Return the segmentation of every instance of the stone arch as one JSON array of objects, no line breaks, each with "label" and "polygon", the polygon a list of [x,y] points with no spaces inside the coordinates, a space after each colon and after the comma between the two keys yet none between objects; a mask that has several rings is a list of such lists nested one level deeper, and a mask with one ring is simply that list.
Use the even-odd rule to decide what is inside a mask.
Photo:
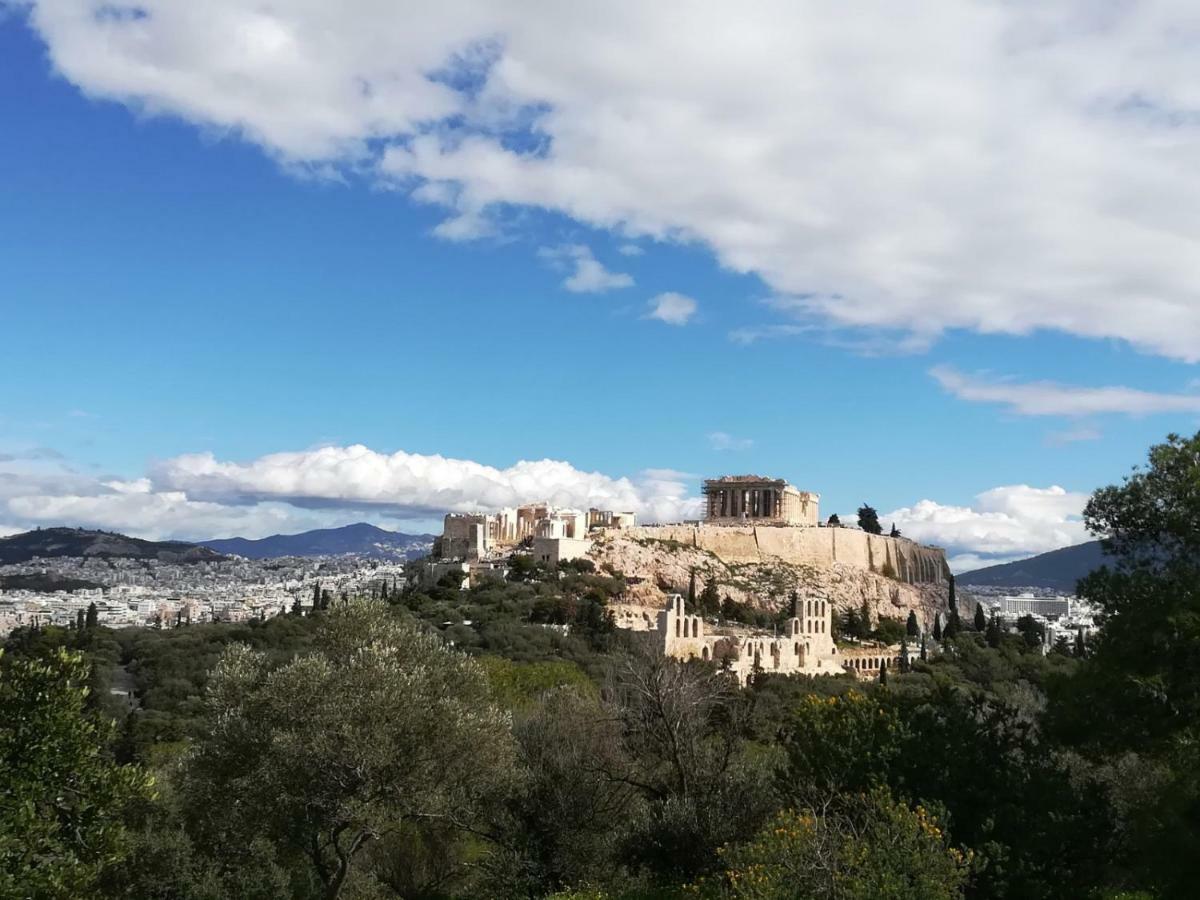
[{"label": "stone arch", "polygon": [[677,638],[681,637],[681,627],[682,627],[680,619],[676,619],[675,626],[675,635]]},{"label": "stone arch", "polygon": [[702,648],[702,654],[701,652],[702,659],[706,661],[709,660],[710,656],[708,646]]}]

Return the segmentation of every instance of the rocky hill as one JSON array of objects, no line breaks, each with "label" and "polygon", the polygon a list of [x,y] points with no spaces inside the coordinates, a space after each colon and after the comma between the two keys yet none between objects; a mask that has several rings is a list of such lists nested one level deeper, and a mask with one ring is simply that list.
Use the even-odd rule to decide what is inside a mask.
[{"label": "rocky hill", "polygon": [[226,558],[212,549],[181,541],[148,541],[111,532],[60,527],[34,530],[0,539],[0,564],[26,563],[34,558],[81,557],[151,559],[174,563],[188,563],[218,561]]},{"label": "rocky hill", "polygon": [[1044,588],[1073,594],[1078,581],[1093,570],[1105,564],[1106,560],[1100,541],[1093,541],[1041,554],[1021,561],[992,566],[965,573],[957,577],[957,583],[964,586],[1023,588]]},{"label": "rocky hill", "polygon": [[[919,620],[931,628],[934,615],[948,610],[948,572],[942,551],[905,540],[869,535],[847,529],[836,535],[820,533],[839,529],[788,528],[760,529],[672,527],[609,531],[596,540],[590,554],[596,565],[624,573],[633,582],[626,596],[636,615],[661,609],[669,592],[686,593],[693,570],[701,586],[714,579],[722,596],[763,609],[778,610],[790,602],[791,593],[826,597],[839,609],[860,608],[865,601],[875,617],[906,618],[910,610],[916,612]],[[817,552],[834,544],[841,541],[842,555]]]},{"label": "rocky hill", "polygon": [[217,539],[204,542],[206,546],[218,551],[253,559],[260,559],[293,556],[317,556],[351,554],[381,559],[399,560],[412,559],[429,554],[435,536],[426,534],[408,534],[386,530],[366,523],[358,523],[337,528],[320,529],[289,535],[279,534],[256,540],[241,538]]}]

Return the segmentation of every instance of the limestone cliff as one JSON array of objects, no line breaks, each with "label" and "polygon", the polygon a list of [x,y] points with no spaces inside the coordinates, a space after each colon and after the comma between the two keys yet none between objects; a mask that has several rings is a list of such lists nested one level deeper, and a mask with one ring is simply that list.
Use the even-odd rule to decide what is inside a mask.
[{"label": "limestone cliff", "polygon": [[792,592],[829,598],[837,609],[860,608],[865,600],[873,615],[905,619],[911,609],[926,628],[932,626],[934,614],[948,609],[948,570],[942,550],[906,540],[868,534],[854,529],[733,526],[662,526],[606,531],[596,540],[589,556],[600,566],[607,566],[634,579],[627,598],[631,606],[661,609],[669,592],[685,593],[694,570],[700,587],[715,579],[722,595],[761,608],[776,610],[789,603]]}]

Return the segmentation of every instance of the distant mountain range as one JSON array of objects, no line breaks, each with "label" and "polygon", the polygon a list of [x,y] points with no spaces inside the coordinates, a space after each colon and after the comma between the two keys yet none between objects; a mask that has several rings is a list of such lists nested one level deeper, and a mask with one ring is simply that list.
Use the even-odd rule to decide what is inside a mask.
[{"label": "distant mountain range", "polygon": [[0,564],[25,563],[36,557],[45,558],[72,557],[155,559],[165,562],[186,563],[217,561],[225,558],[219,553],[206,547],[179,541],[148,541],[110,532],[60,527],[41,529],[0,538]]},{"label": "distant mountain range", "polygon": [[202,542],[205,546],[221,553],[232,554],[252,559],[260,559],[289,556],[315,556],[353,554],[382,559],[413,559],[430,553],[434,536],[427,534],[414,535],[390,531],[365,523],[358,523],[338,528],[319,529],[291,535],[277,535],[255,540],[242,538],[216,539]]},{"label": "distant mountain range", "polygon": [[1077,581],[1105,563],[1107,559],[1098,540],[1041,554],[1021,561],[987,567],[956,576],[955,583],[962,586],[1025,587],[1040,587],[1068,593],[1074,593]]}]

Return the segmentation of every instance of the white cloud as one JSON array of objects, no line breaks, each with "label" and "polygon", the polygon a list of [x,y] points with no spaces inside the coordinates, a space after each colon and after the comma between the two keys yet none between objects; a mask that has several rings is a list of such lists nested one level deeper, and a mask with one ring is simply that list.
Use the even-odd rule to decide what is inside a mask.
[{"label": "white cloud", "polygon": [[1020,382],[963,374],[948,366],[936,366],[929,372],[946,391],[959,398],[974,402],[1002,404],[1014,413],[1027,416],[1084,416],[1098,414],[1118,414],[1140,416],[1161,413],[1200,412],[1200,394],[1173,394],[1149,392],[1121,386],[1091,387],[1066,385],[1048,381]]},{"label": "white cloud", "polygon": [[671,325],[680,326],[686,325],[697,310],[697,302],[688,296],[672,292],[665,292],[654,297],[648,303],[650,311],[646,314],[646,318],[658,320]]},{"label": "white cloud", "polygon": [[1067,491],[1060,487],[1038,488],[1025,485],[1012,485],[994,488],[979,494],[970,506],[944,505],[928,499],[880,516],[885,528],[893,521],[906,537],[946,548],[952,569],[959,572],[1026,557],[1090,540],[1081,518],[1088,494]]},{"label": "white cloud", "polygon": [[707,435],[711,449],[719,451],[732,450],[743,450],[750,449],[754,443],[753,439],[737,437],[722,431],[714,431]]},{"label": "white cloud", "polygon": [[1046,442],[1049,446],[1060,447],[1071,443],[1098,440],[1103,436],[1100,430],[1091,426],[1082,424],[1078,426],[1048,433],[1046,437]]},{"label": "white cloud", "polygon": [[325,175],[382,177],[450,209],[440,234],[461,239],[488,232],[490,218],[518,205],[549,210],[630,239],[703,242],[729,270],[758,273],[775,292],[800,298],[785,314],[840,326],[904,330],[926,343],[949,328],[1018,335],[1040,328],[1128,341],[1143,351],[1200,361],[1200,261],[1192,212],[1200,205],[1199,55],[1193,2],[1115,3],[1068,0],[1054,4],[935,0],[915,5],[767,2],[735,10],[714,0],[689,4],[685,29],[674,6],[621,0],[537,6],[458,0],[429,4],[359,0],[264,5],[254,0],[161,0],[130,15],[91,0],[33,0],[27,8],[57,70],[91,96],[114,99],[141,113],[178,116],[213,133],[253,141],[290,168]]},{"label": "white cloud", "polygon": [[643,255],[644,251],[639,245],[632,243],[626,243],[618,246],[618,252],[625,256],[635,257]]},{"label": "white cloud", "polygon": [[107,528],[145,537],[207,538],[237,534],[249,537],[335,525],[364,519],[389,527],[433,527],[444,512],[499,508],[539,500],[577,508],[599,507],[635,511],[643,521],[674,521],[699,515],[702,501],[691,495],[695,480],[667,469],[649,469],[629,479],[580,470],[561,460],[522,461],[502,470],[468,460],[404,453],[382,454],[357,445],[267,455],[244,463],[217,460],[211,453],[182,455],[159,463],[147,476],[133,479],[90,478],[72,473],[61,466],[15,460],[0,460],[0,523],[6,528],[64,524]]},{"label": "white cloud", "polygon": [[627,274],[610,271],[596,259],[588,246],[575,244],[554,248],[541,248],[538,255],[557,264],[568,264],[574,269],[563,282],[563,287],[572,292],[579,293],[600,293],[615,289],[630,287],[634,284],[633,278]]}]

